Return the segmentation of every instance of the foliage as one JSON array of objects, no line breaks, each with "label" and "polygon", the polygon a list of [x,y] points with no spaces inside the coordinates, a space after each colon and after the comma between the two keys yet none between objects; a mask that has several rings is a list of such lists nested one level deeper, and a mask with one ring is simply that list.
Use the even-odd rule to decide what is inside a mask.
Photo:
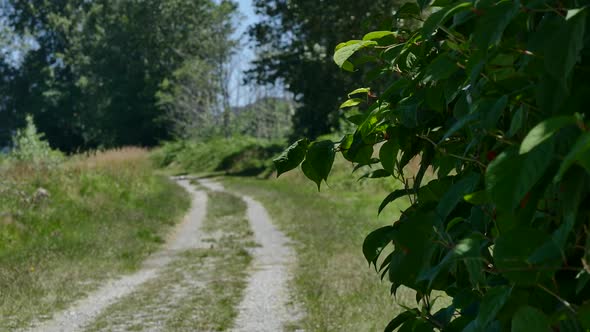
[{"label": "foliage", "polygon": [[245,137],[234,137],[230,139],[218,138],[202,141],[187,140],[166,143],[152,153],[152,158],[157,166],[166,167],[175,172],[207,173],[218,172],[234,175],[267,175],[272,169],[272,159],[283,147],[281,142]]},{"label": "foliage", "polygon": [[43,140],[43,134],[39,134],[33,120],[32,116],[28,115],[26,118],[26,127],[17,131],[13,138],[13,149],[10,153],[9,158],[18,162],[28,163],[29,165],[38,167],[42,166],[55,167],[63,161],[63,155],[58,151],[51,149],[47,141]]},{"label": "foliage", "polygon": [[70,157],[56,168],[34,168],[28,163],[9,163],[0,170],[0,286],[3,296],[0,302],[0,330],[13,331],[30,327],[31,321],[68,307],[74,301],[100,286],[105,280],[139,268],[142,261],[162,243],[167,232],[181,217],[190,205],[190,197],[183,189],[168,179],[155,174],[146,150],[135,148],[126,148]]},{"label": "foliage", "polygon": [[[221,30],[217,27],[230,25],[236,5],[226,1],[219,3],[209,0],[90,1],[78,0],[51,1],[39,0],[26,1],[8,0],[7,23],[17,36],[24,38],[23,43],[34,45],[31,50],[22,55],[22,63],[14,69],[5,63],[8,59],[0,58],[0,73],[8,75],[0,79],[0,116],[8,118],[0,124],[3,131],[15,129],[27,114],[33,114],[38,122],[38,126],[53,146],[68,151],[93,148],[132,145],[153,146],[161,140],[172,138],[173,125],[166,108],[159,101],[159,94],[177,90],[173,85],[182,86],[185,82],[178,78],[178,72],[195,64],[217,68],[220,63],[219,56],[221,51],[227,53],[233,45],[230,41],[231,30]],[[208,90],[219,81],[205,81]]]},{"label": "foliage", "polygon": [[220,132],[227,133],[229,124],[227,120],[230,115],[228,83],[230,67],[230,59],[234,54],[237,41],[232,39],[231,35],[235,32],[234,22],[236,14],[236,4],[228,1],[223,1],[207,16],[204,35],[199,37],[201,52],[207,54],[187,60],[178,69],[173,72],[172,76],[161,83],[160,89],[156,94],[158,106],[166,110],[168,119],[172,122],[172,128],[174,136],[181,139],[210,137],[216,135]]},{"label": "foliage", "polygon": [[349,88],[357,84],[363,72],[368,74],[371,68],[363,69],[353,75],[341,71],[330,62],[329,53],[340,41],[346,38],[362,36],[361,32],[370,29],[389,29],[391,25],[393,7],[399,6],[403,1],[396,0],[392,1],[347,0],[331,1],[297,0],[255,0],[253,4],[257,12],[262,16],[262,20],[251,27],[249,33],[256,46],[257,58],[248,78],[260,84],[282,84],[295,96],[298,106],[293,119],[295,133],[315,138],[320,135],[329,133],[338,128],[340,115],[336,106]]},{"label": "foliage", "polygon": [[239,136],[246,136],[269,140],[284,139],[291,133],[292,123],[293,104],[288,98],[268,97],[263,97],[250,104],[240,107],[235,107],[233,111],[234,115],[231,128],[233,134]]},{"label": "foliage", "polygon": [[[387,87],[355,90],[343,107],[356,105],[349,110],[349,119],[357,128],[339,142],[325,141],[303,144],[299,141],[287,151],[303,149],[306,154],[288,152],[277,160],[277,169],[288,170],[302,162],[303,173],[319,185],[326,180],[336,151],[359,165],[382,166],[366,175],[381,181],[392,176],[405,182],[405,188],[391,192],[380,208],[407,196],[412,203],[393,224],[374,230],[365,240],[363,251],[368,261],[390,281],[393,295],[401,285],[417,290],[416,306],[395,317],[384,330],[417,331],[443,330],[448,331],[585,331],[590,329],[587,317],[590,306],[590,230],[588,226],[590,190],[590,148],[585,97],[590,90],[587,74],[590,57],[590,40],[586,25],[590,17],[586,1],[446,1],[407,3],[395,14],[398,20],[409,18],[424,21],[420,28],[371,32],[361,39],[337,45],[333,59],[343,67],[356,67],[367,61],[367,54],[380,69]],[[434,312],[434,290],[442,290],[453,299],[451,305]],[[402,169],[414,158],[420,158],[420,167],[410,182]],[[425,184],[425,175],[430,171],[435,171],[436,177]],[[393,252],[385,257],[386,247],[393,247]]]}]

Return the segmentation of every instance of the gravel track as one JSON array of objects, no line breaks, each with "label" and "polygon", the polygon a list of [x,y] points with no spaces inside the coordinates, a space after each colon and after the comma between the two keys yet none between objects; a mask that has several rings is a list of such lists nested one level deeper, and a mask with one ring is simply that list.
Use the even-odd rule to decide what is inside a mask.
[{"label": "gravel track", "polygon": [[[234,324],[233,332],[269,332],[284,331],[286,325],[297,320],[301,314],[298,309],[293,306],[288,290],[288,284],[290,276],[289,271],[295,260],[295,252],[289,245],[289,239],[273,225],[272,221],[263,205],[248,196],[241,196],[247,205],[247,217],[253,230],[256,242],[261,246],[253,250],[253,263],[252,272],[249,278],[244,298],[239,306],[239,313]],[[223,185],[216,182],[205,179],[198,182],[209,190],[218,191],[224,191]]]},{"label": "gravel track", "polygon": [[79,331],[98,316],[101,311],[131,293],[139,286],[150,280],[154,279],[170,262],[174,260],[178,252],[202,247],[199,230],[206,214],[207,196],[204,192],[196,191],[186,179],[179,179],[178,183],[188,191],[193,197],[191,210],[184,220],[176,228],[167,241],[163,249],[148,258],[144,263],[141,269],[135,273],[107,283],[96,291],[90,294],[84,299],[76,302],[68,309],[55,315],[53,319],[42,323],[28,331],[35,332],[70,332]]}]

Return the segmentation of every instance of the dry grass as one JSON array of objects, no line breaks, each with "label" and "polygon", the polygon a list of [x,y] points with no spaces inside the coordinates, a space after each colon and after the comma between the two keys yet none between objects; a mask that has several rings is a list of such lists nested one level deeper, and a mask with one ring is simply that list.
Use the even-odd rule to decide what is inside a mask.
[{"label": "dry grass", "polygon": [[147,163],[149,163],[149,152],[147,149],[138,147],[122,147],[122,148],[99,151],[93,151],[72,157],[66,166],[71,168],[86,169],[95,169],[97,168],[113,170],[120,170],[121,167],[128,167],[143,166]]}]

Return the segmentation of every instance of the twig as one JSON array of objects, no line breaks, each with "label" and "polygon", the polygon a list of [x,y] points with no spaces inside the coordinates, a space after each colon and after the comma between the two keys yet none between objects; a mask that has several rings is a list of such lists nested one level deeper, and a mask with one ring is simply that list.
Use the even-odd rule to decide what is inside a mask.
[{"label": "twig", "polygon": [[435,148],[437,150],[443,154],[446,155],[462,160],[475,163],[479,166],[486,169],[486,165],[481,162],[478,160],[471,158],[465,157],[451,153],[445,152],[447,151],[443,149],[437,144],[428,137],[426,136],[420,135],[416,135],[420,138],[424,139],[432,144]]},{"label": "twig", "polygon": [[556,294],[544,286],[540,284],[537,285],[537,286],[549,294],[553,296],[557,299],[568,309],[573,313],[576,314],[576,311],[570,303],[566,300],[562,298],[557,294]]}]

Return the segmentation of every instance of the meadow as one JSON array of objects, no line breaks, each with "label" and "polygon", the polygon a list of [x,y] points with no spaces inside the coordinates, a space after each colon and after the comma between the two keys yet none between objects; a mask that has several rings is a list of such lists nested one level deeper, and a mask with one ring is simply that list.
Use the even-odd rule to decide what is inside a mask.
[{"label": "meadow", "polygon": [[13,330],[27,326],[31,321],[44,319],[94,290],[105,280],[138,269],[144,259],[164,242],[168,230],[180,220],[190,203],[188,194],[171,180],[155,171],[147,150],[136,148],[123,148],[63,158],[56,162],[3,160],[0,167],[0,295],[0,330]]}]

